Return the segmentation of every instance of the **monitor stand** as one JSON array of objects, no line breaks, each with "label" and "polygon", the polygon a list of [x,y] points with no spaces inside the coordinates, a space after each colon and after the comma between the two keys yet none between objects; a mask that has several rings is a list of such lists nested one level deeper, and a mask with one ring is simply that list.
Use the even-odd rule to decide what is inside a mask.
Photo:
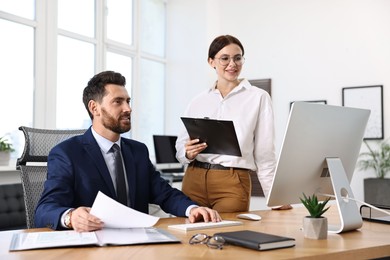
[{"label": "monitor stand", "polygon": [[359,212],[358,207],[355,201],[347,198],[354,198],[349,182],[340,158],[326,158],[326,160],[328,167],[337,204],[339,212],[341,222],[339,226],[329,227],[327,231],[334,233],[340,233],[355,230],[360,228],[363,224],[362,218]]}]

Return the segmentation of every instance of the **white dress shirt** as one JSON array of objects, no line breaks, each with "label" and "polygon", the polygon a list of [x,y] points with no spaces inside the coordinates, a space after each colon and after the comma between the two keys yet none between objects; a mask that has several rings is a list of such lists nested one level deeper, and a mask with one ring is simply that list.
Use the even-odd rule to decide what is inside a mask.
[{"label": "white dress shirt", "polygon": [[[202,118],[207,117],[211,119],[226,120],[232,120],[234,125],[241,151],[242,157],[226,155],[210,154],[201,153],[196,156],[197,161],[207,162],[213,164],[220,164],[227,167],[233,167],[244,168],[256,171],[265,195],[267,198],[272,182],[276,165],[275,147],[274,142],[275,137],[274,132],[274,119],[271,98],[267,92],[250,84],[248,80],[242,79],[239,85],[232,90],[229,94],[223,98],[215,83],[213,87],[203,92],[194,98],[188,106],[183,116],[195,118]],[[183,125],[183,128],[179,135],[176,143],[177,159],[183,164],[191,162],[185,156],[185,144],[189,139],[188,134]]]},{"label": "white dress shirt", "polygon": [[[91,130],[93,135],[99,146],[110,174],[115,190],[117,189],[116,185],[115,166],[115,162],[114,155],[110,150],[112,147],[114,143],[98,134],[92,127]],[[121,147],[120,142],[121,141],[120,137],[115,143],[120,147]],[[127,192],[128,190],[128,186],[127,177],[125,173],[126,187]],[[124,165],[123,164],[124,171],[126,174],[126,170]],[[123,158],[122,157],[122,162],[124,162]]]}]

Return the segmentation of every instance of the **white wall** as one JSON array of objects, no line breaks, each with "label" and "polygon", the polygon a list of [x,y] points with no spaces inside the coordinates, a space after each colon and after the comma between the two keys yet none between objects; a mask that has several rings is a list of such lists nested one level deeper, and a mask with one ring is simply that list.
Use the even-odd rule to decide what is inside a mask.
[{"label": "white wall", "polygon": [[[246,62],[241,76],[251,79],[272,78],[272,96],[276,121],[276,147],[279,152],[291,101],[300,100],[325,100],[332,105],[342,105],[342,87],[378,85],[384,85],[384,96],[385,136],[387,137],[390,130],[386,122],[390,116],[390,95],[385,86],[390,84],[390,1],[386,0],[228,0],[168,0],[167,49],[168,66],[167,71],[167,82],[166,133],[177,134],[181,126],[180,117],[190,99],[196,94],[208,87],[216,79],[213,71],[207,63],[208,46],[215,37],[222,34],[231,34],[239,38],[245,48]],[[363,199],[363,178],[368,176],[356,172],[351,185],[357,198]]]}]

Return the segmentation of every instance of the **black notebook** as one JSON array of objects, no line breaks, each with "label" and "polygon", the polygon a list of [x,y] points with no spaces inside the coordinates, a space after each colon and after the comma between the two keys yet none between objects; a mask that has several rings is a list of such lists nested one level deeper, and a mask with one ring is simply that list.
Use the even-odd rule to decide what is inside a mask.
[{"label": "black notebook", "polygon": [[241,152],[235,130],[234,126],[233,121],[219,120],[204,118],[194,118],[180,117],[183,122],[191,139],[199,139],[201,143],[206,142],[208,147],[200,153],[220,154],[237,156],[242,157]]},{"label": "black notebook", "polygon": [[215,235],[223,237],[228,244],[240,246],[261,251],[274,249],[291,247],[295,246],[295,239],[287,237],[264,233],[246,230],[229,232],[224,232],[213,234]]}]

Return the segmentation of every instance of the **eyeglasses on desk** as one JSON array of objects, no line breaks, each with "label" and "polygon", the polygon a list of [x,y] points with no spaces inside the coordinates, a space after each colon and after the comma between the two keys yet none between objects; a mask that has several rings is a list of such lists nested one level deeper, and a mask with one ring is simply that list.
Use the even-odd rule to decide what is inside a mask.
[{"label": "eyeglasses on desk", "polygon": [[224,238],[220,236],[210,236],[204,233],[199,233],[192,236],[189,241],[189,244],[193,245],[198,244],[206,244],[209,248],[222,250],[226,243]]}]

